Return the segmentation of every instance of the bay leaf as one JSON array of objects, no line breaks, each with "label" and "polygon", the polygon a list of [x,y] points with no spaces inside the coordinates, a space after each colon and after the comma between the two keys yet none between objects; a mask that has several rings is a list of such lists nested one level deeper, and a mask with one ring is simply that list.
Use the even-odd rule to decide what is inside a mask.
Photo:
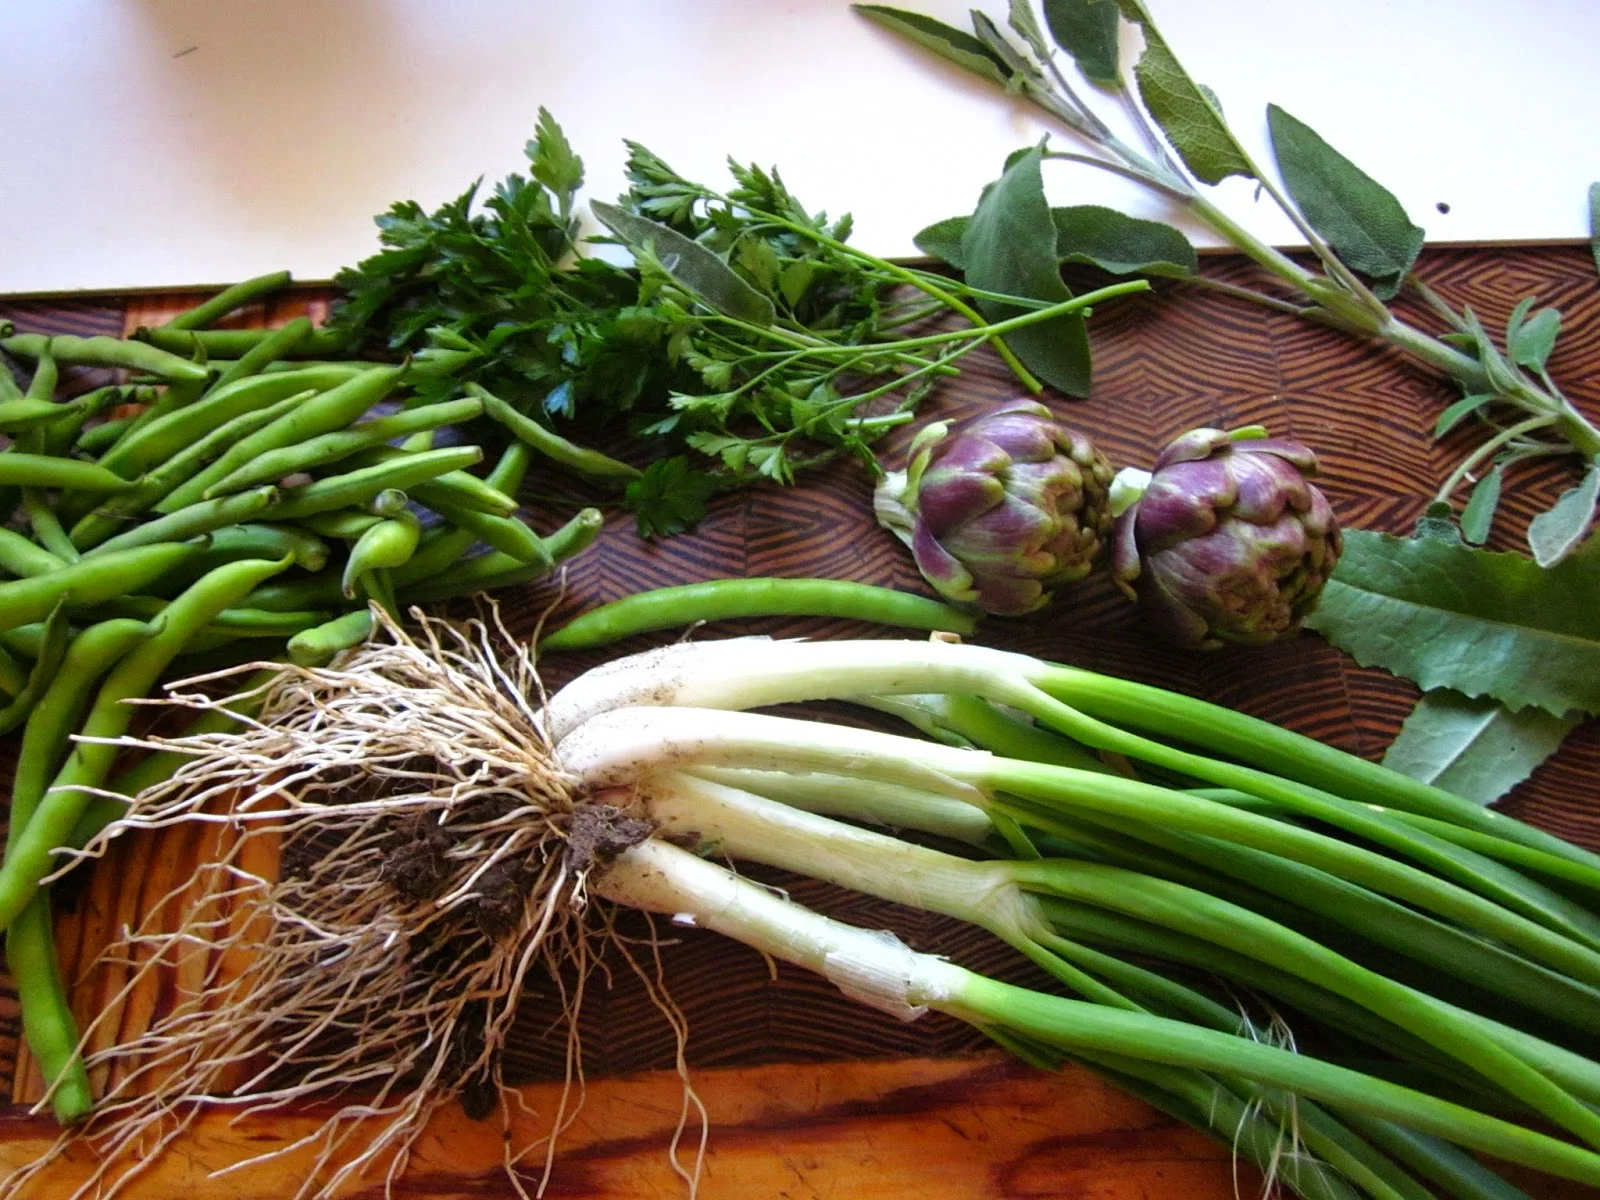
[{"label": "bay leaf", "polygon": [[777,316],[772,301],[747,282],[713,251],[663,224],[600,201],[591,201],[591,207],[596,217],[632,251],[649,250],[675,281],[721,314],[762,327],[771,325]]}]

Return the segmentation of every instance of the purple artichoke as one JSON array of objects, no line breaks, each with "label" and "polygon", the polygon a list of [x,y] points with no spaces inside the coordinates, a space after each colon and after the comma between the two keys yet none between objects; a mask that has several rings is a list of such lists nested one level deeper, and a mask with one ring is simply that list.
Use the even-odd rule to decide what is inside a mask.
[{"label": "purple artichoke", "polygon": [[874,502],[880,522],[907,542],[924,577],[949,602],[999,615],[1023,615],[1048,604],[1052,588],[1087,576],[1100,556],[1113,523],[1107,499],[1113,470],[1088,439],[1055,421],[1045,404],[1019,398],[951,428],[941,423],[926,427],[913,442],[908,470],[889,475],[879,486]]},{"label": "purple artichoke", "polygon": [[1298,442],[1266,437],[1263,428],[1230,431],[1196,429],[1172,441],[1161,454],[1141,496],[1118,516],[1111,549],[1114,579],[1166,639],[1187,647],[1215,647],[1225,642],[1260,644],[1294,631],[1314,607],[1343,547],[1340,532],[1327,498],[1308,481],[1319,471],[1315,453]]}]

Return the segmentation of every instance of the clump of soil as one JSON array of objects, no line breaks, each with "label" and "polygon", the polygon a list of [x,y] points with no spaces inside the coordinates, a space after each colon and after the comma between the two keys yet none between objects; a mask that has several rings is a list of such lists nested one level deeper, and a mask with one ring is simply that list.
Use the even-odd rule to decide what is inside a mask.
[{"label": "clump of soil", "polygon": [[612,805],[590,804],[576,809],[571,815],[566,834],[565,863],[570,870],[581,872],[608,861],[625,850],[646,840],[655,830],[651,822],[632,817],[622,810]]}]

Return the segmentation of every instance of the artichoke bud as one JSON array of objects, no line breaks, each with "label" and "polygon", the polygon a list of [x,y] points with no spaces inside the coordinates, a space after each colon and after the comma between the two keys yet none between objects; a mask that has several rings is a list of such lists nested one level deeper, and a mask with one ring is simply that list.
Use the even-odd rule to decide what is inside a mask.
[{"label": "artichoke bud", "polygon": [[1114,486],[1120,508],[1112,540],[1112,573],[1120,589],[1137,604],[1159,634],[1181,646],[1210,648],[1226,643],[1262,644],[1295,631],[1316,603],[1343,547],[1338,523],[1324,494],[1309,481],[1319,472],[1315,453],[1299,442],[1269,437],[1261,426],[1231,431],[1197,428],[1167,445],[1136,499],[1127,499],[1140,482],[1130,470]]},{"label": "artichoke bud", "polygon": [[873,502],[879,521],[906,542],[926,580],[950,603],[998,615],[1024,615],[1046,605],[1054,588],[1088,575],[1102,554],[1113,523],[1107,499],[1113,471],[1088,439],[1055,421],[1045,404],[1020,398],[953,426],[941,422],[926,426],[912,442],[906,471],[891,473],[880,482]]}]

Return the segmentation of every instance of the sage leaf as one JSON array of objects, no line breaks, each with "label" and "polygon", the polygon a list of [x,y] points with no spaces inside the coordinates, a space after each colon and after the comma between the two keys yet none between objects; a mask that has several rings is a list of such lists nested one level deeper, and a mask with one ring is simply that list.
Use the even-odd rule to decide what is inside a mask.
[{"label": "sage leaf", "polygon": [[957,65],[1001,86],[1006,86],[1011,79],[1004,63],[982,41],[968,33],[927,16],[883,5],[855,4],[854,10],[871,20]]},{"label": "sage leaf", "polygon": [[1455,520],[1453,509],[1449,503],[1435,500],[1430,502],[1416,524],[1414,533],[1417,538],[1429,538],[1441,540],[1451,545],[1463,545],[1460,530]]},{"label": "sage leaf", "polygon": [[1071,56],[1084,77],[1102,87],[1120,89],[1123,85],[1119,56],[1119,13],[1115,0],[1044,0],[1043,7],[1046,24],[1055,43]]},{"label": "sage leaf", "polygon": [[1433,435],[1436,439],[1442,437],[1449,432],[1468,416],[1478,411],[1495,399],[1493,394],[1472,394],[1452,403],[1441,414],[1436,423]]},{"label": "sage leaf", "polygon": [[1557,716],[1535,707],[1513,714],[1491,699],[1469,698],[1446,688],[1426,692],[1406,720],[1383,760],[1383,765],[1482,805],[1492,804],[1524,779],[1554,751],[1582,717],[1574,713]]},{"label": "sage leaf", "polygon": [[1031,0],[1009,0],[1008,9],[1008,24],[1028,45],[1037,58],[1042,62],[1049,57],[1049,49],[1037,20]]},{"label": "sage leaf", "polygon": [[596,217],[633,252],[652,255],[674,280],[717,312],[762,327],[770,326],[777,316],[771,300],[749,284],[713,251],[668,227],[610,204],[593,200],[591,207]]},{"label": "sage leaf", "polygon": [[[1100,205],[1055,207],[1049,211],[1056,230],[1056,254],[1059,261],[1089,264],[1118,275],[1139,273],[1190,279],[1199,272],[1195,248],[1179,230],[1163,223],[1129,217],[1118,211]],[[928,226],[915,235],[915,244],[925,253],[961,270],[966,263],[960,244],[971,218],[955,216]]]},{"label": "sage leaf", "polygon": [[1491,472],[1477,482],[1461,517],[1461,532],[1463,540],[1472,545],[1480,545],[1487,540],[1494,513],[1499,503],[1503,478],[1503,468],[1497,464]]},{"label": "sage leaf", "polygon": [[1508,348],[1516,338],[1517,333],[1537,299],[1533,297],[1525,297],[1518,301],[1508,319],[1506,329],[1506,341]]},{"label": "sage leaf", "polygon": [[1525,321],[1518,324],[1514,332],[1508,335],[1508,351],[1513,361],[1524,367],[1542,369],[1551,354],[1561,326],[1561,314],[1556,308],[1543,308]]},{"label": "sage leaf", "polygon": [[1590,216],[1591,250],[1596,266],[1597,272],[1600,272],[1600,182],[1595,182],[1590,185],[1588,195]]},{"label": "sage leaf", "polygon": [[1160,222],[1133,218],[1111,208],[1093,205],[1051,208],[1051,214],[1056,230],[1056,251],[1060,261],[1092,264],[1114,274],[1142,273],[1187,279],[1198,274],[1198,260],[1193,246],[1178,229]]},{"label": "sage leaf", "polygon": [[1472,697],[1491,696],[1515,712],[1536,705],[1555,715],[1600,711],[1600,604],[1600,555],[1587,548],[1546,570],[1519,554],[1483,551],[1432,537],[1410,538],[1349,529],[1343,555],[1307,625],[1366,666],[1380,666],[1427,689],[1448,687]]},{"label": "sage leaf", "polygon": [[1383,299],[1392,298],[1420,252],[1425,236],[1423,228],[1413,224],[1395,196],[1359,169],[1309,127],[1275,104],[1268,105],[1268,124],[1275,159],[1288,192],[1308,222],[1347,266],[1371,279],[1374,293]]},{"label": "sage leaf", "polygon": [[1565,559],[1583,540],[1593,520],[1597,500],[1600,496],[1600,465],[1591,465],[1580,484],[1564,493],[1551,509],[1535,517],[1530,523],[1527,537],[1536,563],[1542,567],[1551,567]]},{"label": "sage leaf", "polygon": [[1136,6],[1146,45],[1135,67],[1135,78],[1145,107],[1195,178],[1212,185],[1233,174],[1253,179],[1256,175],[1248,156],[1227,126],[1218,105],[1186,72],[1140,6]]},{"label": "sage leaf", "polygon": [[[1044,192],[1041,168],[1043,145],[1029,148],[1012,155],[1001,178],[986,188],[963,233],[961,249],[967,282],[978,289],[1051,302],[1069,300],[1072,294],[1061,279],[1056,253],[1056,229]],[[1049,385],[1069,395],[1081,397],[1089,393],[1091,369],[1087,332],[1082,315],[1071,313],[1015,331],[1005,338],[1022,362]],[[980,306],[992,320],[1004,319],[1027,310],[986,300]]]},{"label": "sage leaf", "polygon": [[1014,48],[990,17],[978,10],[970,10],[975,32],[979,40],[1002,65],[1012,81],[1023,76],[1042,82],[1042,77],[1036,67]]}]

